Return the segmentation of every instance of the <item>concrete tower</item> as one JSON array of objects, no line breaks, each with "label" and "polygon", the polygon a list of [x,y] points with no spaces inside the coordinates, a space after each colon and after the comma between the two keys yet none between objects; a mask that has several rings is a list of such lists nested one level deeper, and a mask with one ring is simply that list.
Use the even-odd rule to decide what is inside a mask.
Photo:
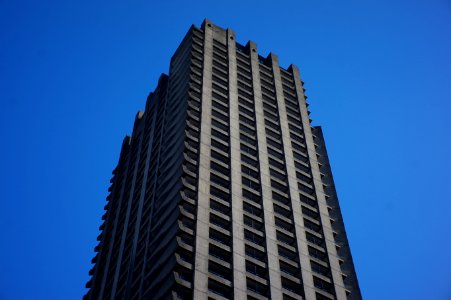
[{"label": "concrete tower", "polygon": [[162,75],[154,92],[149,95],[145,110],[137,114],[132,136],[125,138],[118,164],[114,171],[99,240],[85,299],[362,299],[359,288],[335,190],[321,128],[312,127],[302,81],[297,66],[291,65],[286,69],[279,66],[278,57],[272,53],[265,58],[259,55],[256,44],[249,41],[246,46],[237,44],[235,34],[231,29],[222,29],[206,19],[200,28],[192,26],[171,59],[169,76]]}]

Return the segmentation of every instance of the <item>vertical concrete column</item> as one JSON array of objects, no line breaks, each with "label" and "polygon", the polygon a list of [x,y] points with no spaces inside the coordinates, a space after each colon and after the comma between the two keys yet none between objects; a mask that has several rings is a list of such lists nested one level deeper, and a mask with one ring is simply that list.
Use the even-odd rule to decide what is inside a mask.
[{"label": "vertical concrete column", "polygon": [[[317,153],[321,155],[320,161],[323,165],[319,170],[325,175],[322,179],[323,183],[327,185],[327,189],[326,191],[328,196],[327,201],[330,206],[332,206],[332,210],[328,210],[330,215],[335,219],[333,226],[334,231],[338,234],[334,239],[341,241],[339,254],[337,251],[338,258],[343,259],[343,263],[337,271],[347,276],[346,283],[344,283],[345,289],[350,291],[351,295],[347,295],[347,299],[362,299],[361,293],[359,288],[351,253],[350,250],[341,213],[337,195],[328,157],[325,143],[321,127],[316,125],[312,130],[312,131],[315,136],[315,140],[317,147]],[[332,272],[336,272],[334,269]]]},{"label": "vertical concrete column", "polygon": [[[108,246],[107,262],[105,268],[104,273],[100,287],[100,291],[98,295],[99,299],[103,299],[103,295],[105,291],[106,282],[108,278],[108,274],[110,266],[110,264],[114,264],[116,262],[112,262],[111,259],[113,248],[116,236],[116,232],[118,227],[118,221],[120,218],[119,212],[124,201],[125,185],[126,180],[129,169],[130,163],[130,155],[127,159],[126,166],[122,171],[125,174],[122,179],[121,188],[119,195],[116,199],[112,199],[109,201],[118,201],[119,204],[116,209],[116,215],[114,221],[112,233],[112,237]],[[123,143],[123,149],[126,147],[130,147],[131,141],[131,137],[127,136]],[[92,293],[89,299],[92,299]],[[114,296],[112,293],[112,297]]]},{"label": "vertical concrete column", "polygon": [[323,231],[329,260],[332,271],[332,278],[334,283],[337,300],[347,299],[342,276],[341,277],[340,267],[335,246],[327,205],[320,173],[318,161],[308,114],[305,98],[303,91],[299,70],[296,66],[292,65],[291,67],[300,108],[306,143],[313,177],[313,181],[316,193]]},{"label": "vertical concrete column", "polygon": [[272,200],[272,192],[270,180],[269,166],[265,128],[263,108],[263,104],[261,88],[257,48],[256,43],[249,41],[249,49],[252,72],[252,77],[254,92],[257,137],[259,152],[259,156],[263,205],[268,262],[271,299],[282,299],[281,283],[279,259],[275,226],[274,211]]},{"label": "vertical concrete column", "polygon": [[[136,115],[133,133],[137,135],[131,136],[135,141],[135,147],[137,147],[137,156],[133,164],[133,174],[131,174],[132,178],[132,182],[128,199],[126,199],[127,203],[126,217],[123,225],[124,227],[122,232],[120,248],[118,257],[117,262],[112,290],[111,297],[114,298],[116,293],[117,289],[118,282],[121,270],[122,260],[124,254],[124,250],[126,246],[125,242],[129,228],[129,221],[132,203],[135,192],[136,179],[137,177],[139,167],[141,151],[143,136],[143,130],[139,130],[141,119],[144,113],[140,112]],[[126,268],[128,266],[123,266]]]},{"label": "vertical concrete column", "polygon": [[[133,240],[132,252],[128,268],[129,268],[127,282],[127,286],[131,286],[133,278],[132,277],[135,265],[135,259],[138,243],[139,238],[143,233],[139,231],[141,224],[142,214],[144,203],[146,191],[148,176],[150,176],[149,169],[151,158],[152,149],[153,143],[153,137],[155,128],[154,123],[155,125],[156,119],[155,114],[150,115],[149,110],[144,115],[145,117],[143,121],[142,139],[141,144],[145,143],[149,143],[147,150],[144,157],[139,159],[145,159],[145,166],[143,172],[143,176],[141,189],[140,193],[138,210],[137,216],[137,220],[135,224]],[[131,289],[127,287],[126,291],[125,298],[129,298],[130,296]],[[146,135],[146,129],[151,131],[148,140],[143,140]],[[149,122],[149,118],[150,118],[152,125],[146,128],[146,123]]]},{"label": "vertical concrete column", "polygon": [[210,168],[209,166],[211,154],[211,107],[212,85],[212,64],[213,38],[212,23],[205,19],[204,26],[204,55],[203,76],[202,93],[201,116],[200,143],[199,178],[198,191],[198,199],[197,216],[196,233],[195,252],[194,291],[193,295],[194,299],[207,299],[208,291],[208,257],[209,235],[209,228],[208,224],[209,216],[210,175]]},{"label": "vertical concrete column", "polygon": [[234,295],[235,299],[246,299],[246,281],[244,235],[243,227],[244,223],[243,218],[243,208],[241,176],[240,138],[239,133],[239,113],[238,100],[237,77],[236,45],[235,38],[235,34],[232,30],[228,29],[226,34],[228,51],[229,77],[229,100],[230,134],[231,175],[232,209],[232,225],[233,247],[233,273]]},{"label": "vertical concrete column", "polygon": [[293,154],[291,144],[291,139],[289,129],[285,103],[278,59],[278,57],[271,52],[270,57],[272,64],[277,102],[279,110],[279,114],[282,137],[284,151],[287,171],[290,194],[292,204],[293,216],[297,241],[297,246],[298,250],[305,296],[306,299],[315,299],[315,293],[313,287],[313,279],[311,275],[311,270],[304,226],[304,222],[301,209],[300,200],[295,170]]}]

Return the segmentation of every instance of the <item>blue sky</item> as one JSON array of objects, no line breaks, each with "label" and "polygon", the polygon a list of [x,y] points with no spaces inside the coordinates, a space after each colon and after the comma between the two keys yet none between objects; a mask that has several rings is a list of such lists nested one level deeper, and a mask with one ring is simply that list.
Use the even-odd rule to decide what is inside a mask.
[{"label": "blue sky", "polygon": [[0,187],[2,191],[0,217],[0,299],[79,299],[84,293],[94,247],[112,171],[117,161],[123,136],[131,132],[135,113],[144,107],[146,96],[155,87],[160,73],[168,71],[169,59],[191,24],[200,25],[205,16],[220,26],[234,28],[238,41],[244,44],[250,39],[258,43],[260,54],[266,56],[270,50],[279,55],[281,66],[298,65],[305,82],[315,126],[322,124],[362,293],[365,299],[451,299],[451,159],[450,101],[451,97],[451,4],[450,0],[308,1],[147,1],[26,1],[1,0],[0,5],[0,125],[2,140],[0,151]]}]

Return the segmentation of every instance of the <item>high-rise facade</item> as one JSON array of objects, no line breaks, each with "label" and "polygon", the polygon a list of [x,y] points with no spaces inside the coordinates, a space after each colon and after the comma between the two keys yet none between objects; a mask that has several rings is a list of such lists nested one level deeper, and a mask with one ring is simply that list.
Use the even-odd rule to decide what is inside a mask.
[{"label": "high-rise facade", "polygon": [[139,112],[136,117],[132,135],[124,140],[118,164],[114,171],[96,252],[85,299],[362,299],[359,288],[335,190],[321,128],[312,127],[302,81],[297,67],[292,65],[285,69],[279,66],[277,56],[271,53],[265,58],[259,55],[255,43],[249,42],[244,46],[236,43],[235,33],[229,29],[223,29],[205,20],[200,29],[192,26],[171,59],[169,76],[162,75],[154,92],[149,95],[144,112]]}]

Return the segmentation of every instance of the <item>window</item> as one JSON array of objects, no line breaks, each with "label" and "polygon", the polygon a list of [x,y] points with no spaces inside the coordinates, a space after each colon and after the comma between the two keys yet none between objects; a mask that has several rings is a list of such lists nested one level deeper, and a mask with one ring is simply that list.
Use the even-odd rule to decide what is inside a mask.
[{"label": "window", "polygon": [[298,257],[296,253],[289,250],[282,246],[278,245],[278,251],[280,256],[296,262],[298,261]]},{"label": "window", "polygon": [[256,281],[249,278],[246,279],[247,283],[247,289],[251,291],[261,295],[267,295],[268,291],[268,287]]},{"label": "window", "polygon": [[211,172],[210,177],[211,182],[219,185],[227,189],[229,189],[230,185],[230,182],[227,180],[212,173]]},{"label": "window", "polygon": [[230,209],[231,208],[219,202],[212,199],[210,199],[210,208],[223,214],[228,215],[229,215]]},{"label": "window", "polygon": [[244,216],[244,224],[250,227],[255,229],[260,230],[262,229],[263,225],[262,223],[255,220],[247,216]]},{"label": "window", "polygon": [[330,276],[330,272],[328,268],[313,261],[311,261],[311,267],[312,271],[313,271],[322,275],[326,277],[328,277]]},{"label": "window", "polygon": [[247,199],[253,201],[251,202],[260,203],[261,201],[261,197],[258,195],[250,191],[246,190],[243,189],[242,194],[243,192],[243,197]]},{"label": "window", "polygon": [[245,254],[251,257],[261,261],[264,261],[266,257],[264,252],[262,252],[253,247],[249,245],[245,245]]},{"label": "window", "polygon": [[228,135],[225,134],[213,128],[212,128],[211,132],[212,136],[213,136],[220,139],[220,140],[227,141],[228,141]]},{"label": "window", "polygon": [[274,210],[274,212],[279,214],[287,218],[290,218],[291,216],[291,211],[288,210],[275,203],[273,204]]},{"label": "window", "polygon": [[270,127],[266,127],[265,130],[267,135],[268,135],[277,140],[281,140],[281,137],[280,132],[276,131],[273,131],[275,130],[268,128]]},{"label": "window", "polygon": [[244,238],[249,241],[261,246],[264,246],[264,241],[263,237],[259,236],[252,232],[245,229],[244,232]]},{"label": "window", "polygon": [[280,261],[280,268],[281,272],[285,273],[291,276],[296,277],[298,276],[299,270],[296,268],[282,261]]},{"label": "window", "polygon": [[253,110],[251,110],[247,108],[240,103],[239,104],[239,109],[240,115],[242,114],[247,116],[248,117],[252,119],[254,119],[253,114]]},{"label": "window", "polygon": [[208,269],[209,273],[210,273],[225,279],[230,280],[232,272],[230,272],[230,270],[221,265],[216,263],[209,260],[208,265]]},{"label": "window", "polygon": [[308,232],[305,232],[307,241],[311,243],[316,245],[321,246],[323,245],[323,240],[320,238]]},{"label": "window", "polygon": [[228,230],[230,226],[228,221],[215,215],[210,213],[210,223],[215,225],[223,229]]},{"label": "window", "polygon": [[284,183],[282,184],[272,179],[271,180],[271,186],[276,189],[284,193],[288,193],[288,188],[286,184]]},{"label": "window", "polygon": [[267,147],[268,154],[282,161],[284,160],[284,156],[281,149],[279,150],[274,150],[273,148],[269,147]]},{"label": "window", "polygon": [[313,210],[306,207],[302,205],[302,210],[303,214],[304,214],[314,219],[318,219],[319,216],[317,212],[313,211]]},{"label": "window", "polygon": [[227,261],[230,257],[230,253],[212,244],[209,244],[209,254],[212,256],[222,260]]},{"label": "window", "polygon": [[294,162],[296,169],[304,172],[309,173],[308,163],[306,162],[307,163],[303,163],[295,161]]},{"label": "window", "polygon": [[211,169],[217,172],[226,176],[229,176],[229,171],[228,169],[224,167],[219,164],[212,161],[211,161],[210,165]]},{"label": "window", "polygon": [[316,295],[316,299],[319,300],[333,300],[333,298],[330,298],[323,295],[317,292],[314,294]]},{"label": "window", "polygon": [[226,116],[222,113],[221,113],[214,109],[212,109],[212,115],[213,117],[221,120],[225,122],[226,123],[228,123],[228,120],[227,116]]},{"label": "window", "polygon": [[287,290],[292,292],[298,294],[302,293],[302,290],[299,284],[288,279],[289,278],[282,277],[282,287]]},{"label": "window", "polygon": [[294,158],[302,162],[306,163],[308,162],[308,158],[304,153],[300,154],[299,152],[295,151],[293,151],[293,154]]},{"label": "window", "polygon": [[257,216],[261,216],[262,212],[262,210],[261,209],[254,206],[254,205],[247,203],[249,202],[243,201],[243,210],[253,215]]},{"label": "window", "polygon": [[333,293],[333,288],[332,284],[314,276],[313,275],[314,286],[319,289],[320,289],[329,293]]},{"label": "window", "polygon": [[254,129],[250,129],[249,127],[242,124],[240,124],[239,127],[240,130],[245,133],[249,134],[251,136],[255,136],[255,131]]},{"label": "window", "polygon": [[223,104],[220,102],[214,99],[212,101],[212,106],[217,109],[221,111],[228,112],[228,107]]},{"label": "window", "polygon": [[258,161],[256,159],[252,158],[249,157],[249,156],[241,154],[241,158],[242,162],[246,163],[254,167],[258,168]]},{"label": "window", "polygon": [[292,226],[292,225],[288,223],[277,217],[275,217],[275,225],[287,231],[292,232],[293,227]]},{"label": "window", "polygon": [[[218,83],[224,86],[224,87],[228,87],[228,82],[224,80],[218,76],[213,74],[212,76],[212,80],[213,80]],[[225,62],[225,59],[224,60]]]},{"label": "window", "polygon": [[229,245],[230,243],[230,237],[218,231],[211,228],[210,227],[209,234],[210,239],[214,240],[220,243],[225,245]]},{"label": "window", "polygon": [[209,277],[208,284],[208,290],[213,293],[217,294],[228,299],[231,294],[230,288],[210,278]]},{"label": "window", "polygon": [[252,138],[247,135],[240,133],[240,141],[242,141],[250,145],[255,147],[257,146],[257,142],[256,142],[255,138]]},{"label": "window", "polygon": [[308,220],[309,219],[304,218],[304,223],[305,227],[310,229],[318,233],[321,233],[321,227],[315,223]]},{"label": "window", "polygon": [[268,159],[270,165],[279,169],[280,170],[284,170],[285,168],[284,169],[284,164],[281,163],[277,161],[270,157]]},{"label": "window", "polygon": [[[221,151],[226,154],[228,154],[229,150],[228,145],[225,144],[218,141],[214,139],[212,139],[211,142],[212,147],[213,147]],[[227,157],[212,149],[211,152],[211,156],[227,164],[228,163],[228,159]]]},{"label": "window", "polygon": [[245,177],[242,177],[242,184],[247,187],[251,189],[257,190],[257,192],[260,188],[260,184],[257,182],[255,182]]},{"label": "window", "polygon": [[238,80],[239,80],[246,83],[250,85],[252,84],[252,82],[249,78],[245,76],[241,73],[238,73]]},{"label": "window", "polygon": [[300,180],[301,180],[306,183],[310,184],[312,182],[312,178],[305,175],[297,171],[296,173],[296,177]]},{"label": "window", "polygon": [[310,255],[320,260],[327,261],[327,257],[326,253],[319,250],[310,246],[308,246],[308,250]]},{"label": "window", "polygon": [[277,141],[269,137],[267,137],[267,141],[268,145],[270,145],[277,149],[282,149],[282,145],[280,141]]},{"label": "window", "polygon": [[272,168],[270,168],[270,175],[275,178],[276,178],[281,181],[284,181],[285,182],[287,178],[286,175]]},{"label": "window", "polygon": [[229,129],[228,125],[226,125],[223,123],[218,121],[213,118],[212,117],[211,123],[212,121],[212,126],[213,126],[226,132],[227,134],[229,130]]},{"label": "window", "polygon": [[259,175],[257,171],[252,170],[252,169],[247,167],[243,165],[242,165],[241,169],[243,174],[245,174],[249,176],[258,180]]},{"label": "window", "polygon": [[246,271],[257,276],[264,278],[266,278],[266,270],[263,268],[257,265],[246,260]]},{"label": "window", "polygon": [[293,238],[285,234],[280,232],[281,231],[276,230],[276,232],[277,240],[290,246],[295,247],[296,245],[296,240]]},{"label": "window", "polygon": [[254,126],[254,122],[255,124],[253,117],[252,119],[247,115],[241,115],[240,113],[240,122],[245,123],[243,124],[247,124],[251,126]]},{"label": "window", "polygon": [[210,194],[221,199],[225,201],[228,201],[230,196],[229,195],[229,194],[213,186],[210,186]]},{"label": "window", "polygon": [[283,196],[280,194],[273,191],[272,193],[272,197],[274,201],[275,200],[282,203],[286,205],[290,205],[290,199],[284,196]]},{"label": "window", "polygon": [[251,148],[251,147],[248,146],[243,144],[244,143],[240,143],[240,147],[243,152],[251,155],[252,156],[257,157],[257,153],[258,154],[256,150]]}]

